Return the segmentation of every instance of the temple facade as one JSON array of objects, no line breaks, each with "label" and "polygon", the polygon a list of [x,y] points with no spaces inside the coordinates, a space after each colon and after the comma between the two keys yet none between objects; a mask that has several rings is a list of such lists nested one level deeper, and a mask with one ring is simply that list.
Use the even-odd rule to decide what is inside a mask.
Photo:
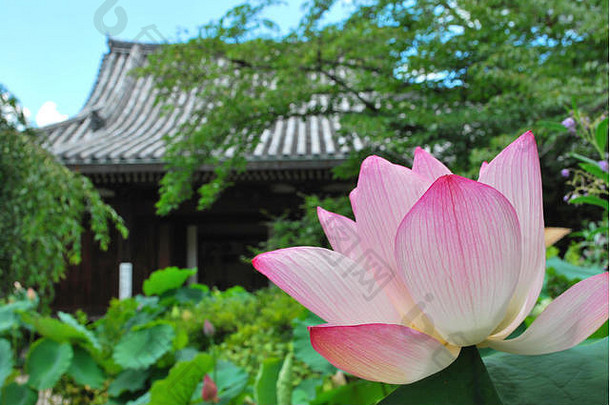
[{"label": "temple facade", "polygon": [[[123,218],[131,233],[125,241],[115,231],[109,251],[101,251],[89,232],[83,236],[82,264],[71,268],[56,290],[55,309],[68,311],[81,308],[92,314],[104,313],[110,298],[140,293],[142,282],[152,271],[169,266],[198,267],[197,282],[223,289],[233,285],[242,285],[252,290],[268,284],[267,280],[241,259],[249,254],[247,248],[268,238],[270,217],[297,208],[302,201],[298,193],[315,193],[325,195],[345,194],[353,185],[332,180],[331,169],[345,160],[349,151],[337,135],[338,122],[330,117],[311,116],[304,119],[293,117],[279,120],[261,134],[261,142],[247,158],[247,170],[233,179],[234,185],[223,193],[210,210],[198,211],[194,200],[186,203],[169,215],[161,217],[155,214],[159,183],[164,173],[163,157],[165,150],[164,136],[179,130],[181,124],[189,120],[197,101],[197,93],[182,94],[176,101],[176,109],[165,115],[160,104],[154,104],[157,94],[152,77],[137,77],[127,73],[134,68],[146,64],[148,56],[157,49],[157,45],[109,40],[109,50],[103,57],[96,81],[85,105],[77,115],[63,122],[42,128],[47,137],[47,148],[66,166],[89,177],[105,199]],[[196,180],[202,183],[211,177],[212,168],[201,166]],[[350,147],[359,147],[358,140]]]}]

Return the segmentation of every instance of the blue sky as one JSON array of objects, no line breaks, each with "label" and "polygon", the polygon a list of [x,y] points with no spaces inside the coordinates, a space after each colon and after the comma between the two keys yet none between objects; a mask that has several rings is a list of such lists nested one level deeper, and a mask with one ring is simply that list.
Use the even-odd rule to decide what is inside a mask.
[{"label": "blue sky", "polygon": [[[100,30],[104,25],[115,31],[113,37],[124,40],[133,40],[142,35],[150,42],[151,37],[161,36],[171,42],[188,39],[196,34],[198,26],[220,17],[229,9],[243,2],[243,0],[176,0],[169,1],[153,0],[72,0],[52,1],[36,0],[22,1],[0,0],[0,82],[18,98],[31,115],[30,121],[35,125],[37,114],[40,122],[49,122],[78,113],[85,101],[94,83],[102,56],[107,50],[106,36]],[[302,0],[286,0],[287,5],[274,7],[267,12],[267,16],[278,22],[284,32],[300,20]],[[328,18],[335,19],[345,13],[350,1],[344,0],[345,5],[336,8]],[[124,25],[111,28],[119,21],[114,13],[124,9]]]}]

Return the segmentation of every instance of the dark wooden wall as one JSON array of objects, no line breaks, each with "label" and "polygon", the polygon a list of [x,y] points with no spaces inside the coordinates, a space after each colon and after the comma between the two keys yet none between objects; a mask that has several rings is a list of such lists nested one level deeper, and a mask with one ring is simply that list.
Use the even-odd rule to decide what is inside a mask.
[{"label": "dark wooden wall", "polygon": [[[247,248],[267,238],[269,215],[278,215],[290,210],[296,210],[303,201],[296,191],[306,193],[335,194],[342,188],[341,195],[349,189],[348,185],[337,187],[337,183],[329,180],[286,183],[258,182],[240,182],[224,192],[211,209],[203,212],[196,210],[196,201],[190,201],[168,216],[160,217],[155,214],[154,204],[157,200],[156,184],[103,185],[113,196],[106,199],[123,218],[130,231],[129,239],[122,240],[116,231],[108,251],[102,252],[95,243],[90,232],[83,234],[83,258],[82,263],[69,269],[65,279],[56,286],[56,294],[53,309],[72,312],[80,308],[92,315],[100,315],[104,313],[111,298],[118,296],[118,270],[120,262],[131,262],[133,266],[133,295],[140,293],[142,284],[152,271],[169,266],[186,267],[186,232],[188,225],[196,225],[198,230],[198,282],[223,289],[236,285],[241,285],[251,290],[268,285],[267,279],[254,270],[249,263],[244,263],[242,258],[250,256]],[[325,191],[332,188],[332,193]]]}]

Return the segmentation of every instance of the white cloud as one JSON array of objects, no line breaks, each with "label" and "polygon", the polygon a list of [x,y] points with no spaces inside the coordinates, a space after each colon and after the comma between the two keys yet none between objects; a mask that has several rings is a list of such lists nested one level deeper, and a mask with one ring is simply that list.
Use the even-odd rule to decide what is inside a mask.
[{"label": "white cloud", "polygon": [[41,106],[36,115],[35,120],[36,124],[40,127],[62,121],[68,118],[67,114],[62,114],[58,112],[56,103],[51,101],[47,101]]}]

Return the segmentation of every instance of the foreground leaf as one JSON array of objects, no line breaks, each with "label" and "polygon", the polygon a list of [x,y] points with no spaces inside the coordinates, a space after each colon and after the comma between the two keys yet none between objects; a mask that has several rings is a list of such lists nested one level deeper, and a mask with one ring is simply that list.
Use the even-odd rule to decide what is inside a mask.
[{"label": "foreground leaf", "polygon": [[86,339],[86,340],[91,346],[97,350],[102,349],[97,339],[92,331],[88,330],[85,326],[81,324],[70,314],[59,311],[57,315],[60,320],[65,324],[69,325],[81,334],[82,338]]},{"label": "foreground leaf", "polygon": [[153,385],[150,391],[150,405],[188,405],[195,389],[206,373],[210,372],[213,366],[213,359],[208,355],[203,353],[198,355],[191,361],[178,363],[170,370],[169,374],[165,379],[156,381]]},{"label": "foreground leaf", "polygon": [[35,316],[35,315],[23,313],[21,316],[23,321],[31,325],[35,328],[36,332],[43,336],[58,342],[66,342],[75,343],[77,342],[90,345],[97,350],[100,346],[92,332],[88,330],[77,322],[71,315],[59,312],[61,320],[49,317]]},{"label": "foreground leaf", "polygon": [[459,357],[448,367],[438,373],[412,384],[400,386],[391,394],[378,404],[382,405],[462,405],[466,404],[487,405],[503,405],[482,361],[478,351],[475,347],[464,347],[461,351]]},{"label": "foreground leaf", "polygon": [[0,405],[36,405],[38,398],[38,393],[25,385],[20,385],[14,382],[6,386],[2,387],[0,398]]},{"label": "foreground leaf", "polygon": [[282,360],[277,358],[267,358],[261,364],[254,385],[254,396],[256,404],[277,405],[277,396],[276,383],[282,364]]},{"label": "foreground leaf", "polygon": [[27,311],[31,309],[34,305],[33,301],[26,300],[28,301],[18,301],[0,306],[0,332],[3,332],[19,325],[19,318],[18,311]]},{"label": "foreground leaf", "polygon": [[132,330],[123,336],[115,348],[113,355],[115,362],[124,368],[140,369],[145,368],[153,364],[171,348],[173,339],[175,334],[171,325],[165,324],[158,324],[151,327],[143,328],[136,330]]},{"label": "foreground leaf", "polygon": [[106,376],[102,370],[88,352],[79,346],[73,348],[73,358],[68,373],[78,384],[85,385],[95,389],[99,389],[103,386]]},{"label": "foreground leaf", "polygon": [[0,387],[2,387],[6,378],[11,374],[14,363],[13,354],[10,343],[4,339],[0,339]]},{"label": "foreground leaf", "polygon": [[108,389],[108,393],[110,396],[117,397],[126,391],[135,392],[143,388],[147,379],[149,376],[149,370],[139,370],[127,369],[119,374],[114,381],[113,380]]},{"label": "foreground leaf", "polygon": [[229,402],[241,394],[246,387],[249,377],[246,371],[230,362],[226,361],[218,361],[216,365],[215,372],[213,373],[218,390],[218,396],[220,399],[219,405],[221,405]]},{"label": "foreground leaf", "polygon": [[28,385],[37,390],[42,390],[53,387],[70,366],[73,356],[73,350],[69,343],[60,343],[47,338],[42,338],[34,343],[30,348],[26,362],[26,370],[29,375]]},{"label": "foreground leaf", "polygon": [[505,404],[534,405],[546,405],[599,404],[607,403],[608,395],[608,337],[595,343],[586,344],[561,352],[538,356],[527,356],[499,353],[484,357],[485,364],[501,398]]}]

